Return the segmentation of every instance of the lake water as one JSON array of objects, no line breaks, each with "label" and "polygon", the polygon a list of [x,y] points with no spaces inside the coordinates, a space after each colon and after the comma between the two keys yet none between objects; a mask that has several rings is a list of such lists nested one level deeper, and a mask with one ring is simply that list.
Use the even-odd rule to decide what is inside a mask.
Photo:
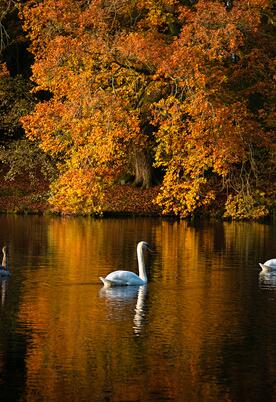
[{"label": "lake water", "polygon": [[[259,263],[276,256],[276,225],[252,223],[202,223],[172,222],[159,219],[115,219],[97,220],[81,218],[70,218],[15,216],[0,216],[0,244],[8,244],[10,252],[9,264],[13,275],[8,279],[0,281],[0,401],[63,401],[125,401],[247,402],[276,401],[276,276],[259,277]],[[147,240],[155,251],[147,258],[150,280],[147,286],[104,289],[98,278],[116,269],[121,268],[137,272],[136,245],[139,240]]]}]

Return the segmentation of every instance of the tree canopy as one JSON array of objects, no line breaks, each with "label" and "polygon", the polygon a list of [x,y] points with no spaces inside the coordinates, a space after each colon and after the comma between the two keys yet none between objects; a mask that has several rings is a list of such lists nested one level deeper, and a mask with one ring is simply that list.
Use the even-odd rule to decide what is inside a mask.
[{"label": "tree canopy", "polygon": [[274,160],[273,153],[273,60],[271,2],[267,0],[230,1],[210,0],[138,0],[27,0],[21,4],[20,12],[30,43],[30,50],[33,54],[32,79],[36,85],[35,90],[49,93],[48,99],[37,103],[33,112],[23,117],[21,121],[28,138],[39,144],[40,148],[56,160],[59,172],[51,187],[51,202],[56,210],[72,213],[99,213],[103,206],[106,187],[114,184],[122,174],[129,174],[141,187],[149,187],[154,183],[156,171],[160,182],[160,190],[156,200],[163,213],[186,217],[218,205],[224,205],[224,217],[241,218],[260,218],[268,215],[275,195],[273,185]]}]

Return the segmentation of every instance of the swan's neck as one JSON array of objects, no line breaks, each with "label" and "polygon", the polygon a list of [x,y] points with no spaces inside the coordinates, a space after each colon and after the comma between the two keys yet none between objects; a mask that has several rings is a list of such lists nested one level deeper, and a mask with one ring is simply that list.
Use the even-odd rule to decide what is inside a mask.
[{"label": "swan's neck", "polygon": [[7,270],[8,270],[7,257],[5,249],[2,250],[3,252],[2,267]]},{"label": "swan's neck", "polygon": [[146,272],[145,261],[142,246],[138,244],[137,249],[138,266],[139,272],[139,277],[145,282],[147,282],[147,276]]}]

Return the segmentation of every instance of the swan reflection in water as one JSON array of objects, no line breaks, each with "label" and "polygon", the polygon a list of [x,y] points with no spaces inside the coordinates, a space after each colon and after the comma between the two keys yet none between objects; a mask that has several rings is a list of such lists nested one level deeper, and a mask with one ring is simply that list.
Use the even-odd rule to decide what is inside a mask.
[{"label": "swan reflection in water", "polygon": [[6,277],[7,278],[0,277],[0,281],[1,295],[1,305],[4,306],[6,297],[7,286],[8,278]]},{"label": "swan reflection in water", "polygon": [[259,285],[261,289],[265,289],[276,290],[276,271],[266,272],[261,271],[259,275]]},{"label": "swan reflection in water", "polygon": [[109,287],[103,287],[100,291],[100,296],[105,298],[108,302],[110,308],[111,316],[112,320],[122,319],[126,317],[125,312],[126,308],[133,305],[133,300],[134,302],[136,298],[136,304],[133,313],[134,313],[133,320],[133,329],[135,335],[139,336],[141,332],[145,318],[145,299],[147,292],[147,285],[140,286],[131,286]]}]

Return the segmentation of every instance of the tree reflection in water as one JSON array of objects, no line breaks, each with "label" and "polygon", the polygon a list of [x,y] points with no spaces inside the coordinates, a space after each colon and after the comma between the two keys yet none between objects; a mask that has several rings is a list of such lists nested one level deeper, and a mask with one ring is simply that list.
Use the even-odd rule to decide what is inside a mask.
[{"label": "tree reflection in water", "polygon": [[[0,216],[0,224],[7,229],[0,234],[0,243],[10,242],[13,276],[5,283],[0,283],[0,301],[5,306],[1,309],[0,332],[0,374],[5,372],[4,382],[7,392],[0,395],[11,396],[10,400],[35,401],[41,394],[41,401],[138,401],[153,401],[166,400],[198,402],[244,401],[242,402],[272,401],[276,391],[275,381],[276,363],[276,310],[270,307],[276,291],[274,275],[259,277],[258,261],[266,261],[268,255],[275,255],[276,234],[275,225],[221,222],[195,223],[145,219],[115,219],[97,220],[77,218],[31,217]],[[146,287],[129,287],[102,289],[98,277],[121,267],[135,272],[137,268],[135,244],[145,237],[156,251],[150,258],[150,280]],[[15,389],[14,378],[18,379]]]}]

